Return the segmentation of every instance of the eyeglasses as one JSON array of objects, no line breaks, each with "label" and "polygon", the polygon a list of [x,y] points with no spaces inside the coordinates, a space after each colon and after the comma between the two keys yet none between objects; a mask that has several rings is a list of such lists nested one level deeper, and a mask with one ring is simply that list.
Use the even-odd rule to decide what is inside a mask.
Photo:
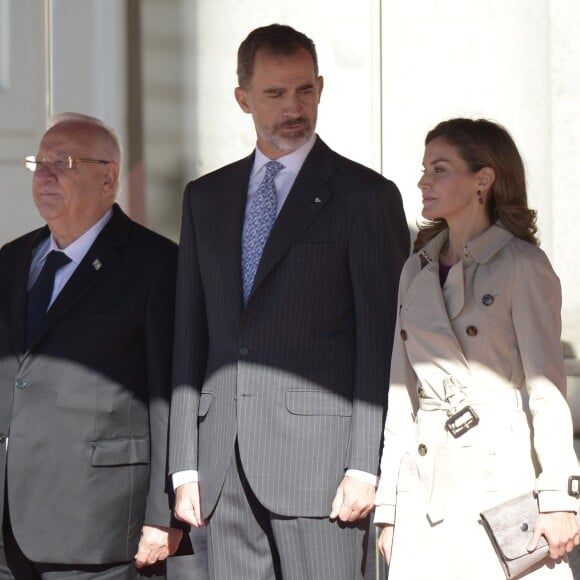
[{"label": "eyeglasses", "polygon": [[112,161],[100,160],[92,159],[74,158],[70,156],[49,159],[45,158],[40,158],[33,156],[29,156],[24,159],[25,168],[34,173],[39,167],[47,167],[53,170],[61,171],[62,170],[69,170],[73,168],[76,163],[82,163],[105,164],[112,163]]}]

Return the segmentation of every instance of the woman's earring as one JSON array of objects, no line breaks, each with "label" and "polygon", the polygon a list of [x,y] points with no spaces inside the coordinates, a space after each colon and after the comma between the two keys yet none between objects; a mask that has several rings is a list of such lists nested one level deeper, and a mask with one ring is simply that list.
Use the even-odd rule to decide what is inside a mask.
[{"label": "woman's earring", "polygon": [[482,197],[482,192],[479,190],[477,190],[477,192],[478,200],[479,204],[484,204],[484,199]]}]

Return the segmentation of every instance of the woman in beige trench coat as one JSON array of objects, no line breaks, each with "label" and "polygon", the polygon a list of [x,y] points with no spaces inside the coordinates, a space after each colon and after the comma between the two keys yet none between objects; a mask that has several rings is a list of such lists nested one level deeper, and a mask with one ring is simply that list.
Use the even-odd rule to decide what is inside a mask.
[{"label": "woman in beige trench coat", "polygon": [[[545,254],[536,245],[535,212],[528,209],[522,160],[510,136],[499,125],[483,120],[454,119],[441,123],[426,136],[423,176],[418,184],[423,196],[423,216],[428,221],[421,226],[414,252],[405,265],[400,282],[398,315],[381,464],[381,476],[376,497],[375,524],[380,527],[379,546],[389,565],[389,580],[499,580],[506,576],[479,520],[481,511],[535,489],[541,513],[531,543],[535,545],[541,534],[548,539],[551,557],[542,566],[526,574],[524,578],[573,578],[565,557],[580,541],[575,516],[579,499],[568,494],[568,477],[580,473],[573,447],[572,419],[565,399],[566,385],[560,340],[561,292],[559,282]],[[450,416],[470,406],[480,422],[456,438],[445,425]],[[527,391],[532,420],[531,427],[522,402],[522,390]]]}]

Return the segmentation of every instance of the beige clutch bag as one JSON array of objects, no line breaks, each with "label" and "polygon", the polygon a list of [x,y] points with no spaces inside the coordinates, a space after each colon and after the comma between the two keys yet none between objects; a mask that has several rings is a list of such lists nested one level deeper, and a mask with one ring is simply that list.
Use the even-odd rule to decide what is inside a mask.
[{"label": "beige clutch bag", "polygon": [[[527,548],[532,536],[539,512],[537,499],[531,491],[530,493],[517,497],[481,513],[482,522],[486,529],[503,567],[507,578],[511,579],[516,577],[538,564],[547,558],[549,550],[546,539],[542,536],[535,551],[530,553]],[[580,522],[578,514],[576,519]]]}]

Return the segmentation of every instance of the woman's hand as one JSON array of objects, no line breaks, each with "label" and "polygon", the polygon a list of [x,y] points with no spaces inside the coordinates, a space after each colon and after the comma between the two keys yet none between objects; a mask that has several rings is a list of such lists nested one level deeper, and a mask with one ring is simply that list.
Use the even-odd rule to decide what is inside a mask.
[{"label": "woman's hand", "polygon": [[394,532],[394,525],[390,524],[386,524],[382,529],[377,542],[379,550],[388,565],[390,565],[392,545]]},{"label": "woman's hand", "polygon": [[580,533],[574,512],[550,512],[548,513],[541,513],[538,518],[534,532],[528,548],[530,552],[535,549],[542,535],[547,539],[549,546],[549,554],[551,558],[555,560],[559,559],[572,550],[580,544]]}]

